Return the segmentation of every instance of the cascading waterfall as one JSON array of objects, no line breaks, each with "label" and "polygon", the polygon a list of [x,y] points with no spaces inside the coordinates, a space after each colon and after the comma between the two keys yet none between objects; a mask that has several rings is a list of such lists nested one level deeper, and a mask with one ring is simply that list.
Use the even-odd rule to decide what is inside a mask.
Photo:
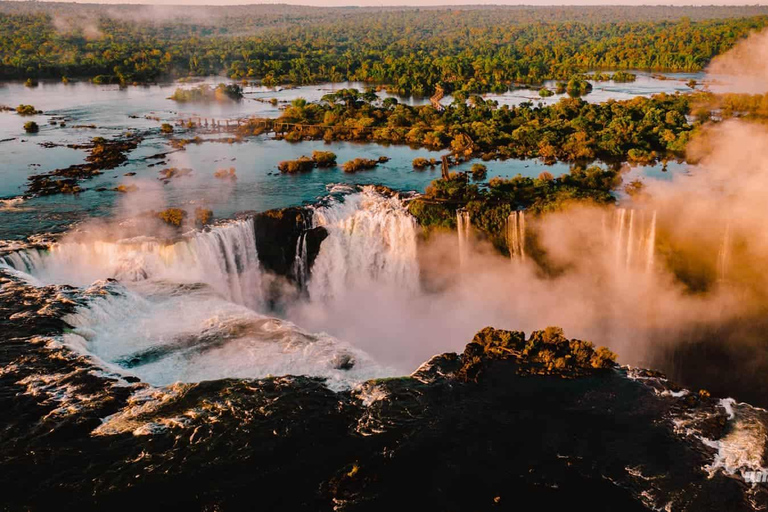
[{"label": "cascading waterfall", "polygon": [[646,260],[646,271],[649,272],[653,271],[655,260],[656,227],[657,216],[657,212],[655,210],[652,215],[651,224],[649,229],[649,233],[646,246],[646,252],[645,256]]},{"label": "cascading waterfall", "polygon": [[29,251],[14,253],[3,258],[6,264],[33,275],[44,282],[73,284],[83,286],[107,277],[129,282],[149,280],[182,283],[206,283],[228,300],[255,308],[261,301],[260,271],[255,242],[253,219],[233,221],[183,238],[175,243],[144,237],[115,241],[69,241],[53,244],[47,254]]},{"label": "cascading waterfall", "polygon": [[309,274],[309,270],[307,248],[307,231],[313,227],[314,220],[313,216],[304,227],[302,232],[297,239],[293,268],[293,274],[300,290],[305,290]]},{"label": "cascading waterfall", "polygon": [[470,215],[468,211],[461,209],[457,210],[457,227],[458,235],[459,257],[459,261],[462,266],[466,263],[468,258],[470,229],[471,225]]},{"label": "cascading waterfall", "polygon": [[513,261],[525,261],[525,215],[523,211],[514,211],[508,215],[506,229],[507,241],[510,257]]},{"label": "cascading waterfall", "polygon": [[656,236],[656,211],[650,212],[631,209],[619,208],[613,213],[614,219],[614,226],[613,233],[607,235],[612,238],[617,268],[629,269],[634,267],[643,269],[648,272],[652,271],[654,264]]},{"label": "cascading waterfall", "polygon": [[46,253],[43,251],[36,249],[31,249],[27,250],[23,250],[15,251],[0,257],[0,267],[4,266],[9,267],[27,274],[32,274],[36,268],[38,268],[42,266],[43,259]]},{"label": "cascading waterfall", "polygon": [[718,252],[717,262],[718,278],[721,282],[727,279],[730,262],[731,240],[731,225],[729,221],[726,226]]},{"label": "cascading waterfall", "polygon": [[364,187],[361,192],[349,195],[342,199],[315,210],[314,219],[315,225],[325,227],[330,235],[323,242],[313,266],[311,279],[308,288],[311,300],[321,300],[341,296],[352,288],[377,287],[395,287],[406,292],[416,291],[419,285],[419,268],[417,259],[416,222],[397,196],[387,197],[376,191],[374,187]]}]

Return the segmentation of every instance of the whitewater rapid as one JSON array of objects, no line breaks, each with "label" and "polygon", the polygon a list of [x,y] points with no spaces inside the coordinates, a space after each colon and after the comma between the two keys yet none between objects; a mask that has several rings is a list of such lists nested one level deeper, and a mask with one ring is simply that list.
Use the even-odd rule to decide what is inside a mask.
[{"label": "whitewater rapid", "polygon": [[398,196],[388,197],[376,191],[374,187],[364,187],[360,192],[345,196],[339,200],[332,200],[328,205],[317,208],[314,213],[314,224],[325,228],[328,232],[328,237],[323,243],[312,270],[312,276],[308,286],[310,298],[315,301],[337,299],[356,290],[394,288],[406,293],[417,292],[419,285],[419,268],[417,256],[417,223],[407,210]]},{"label": "whitewater rapid", "polygon": [[[372,378],[394,375],[395,370],[375,363],[365,352],[326,333],[310,333],[291,322],[265,314],[262,287],[263,271],[258,260],[253,218],[228,222],[169,241],[146,237],[117,240],[90,239],[86,236],[66,237],[46,250],[31,249],[12,252],[0,258],[0,263],[38,285],[65,284],[87,289],[89,300],[65,319],[74,329],[63,336],[65,343],[79,352],[99,358],[110,370],[131,375],[156,386],[223,378],[258,378],[275,375],[304,375],[325,377],[330,388],[344,388]],[[385,246],[377,239],[383,235],[376,222],[388,223],[386,212],[366,212],[364,194],[354,194],[318,213],[319,223],[328,224],[330,242],[318,259],[320,278],[309,283],[313,290],[322,290],[320,283],[328,283],[328,290],[339,292],[347,280],[329,260],[329,256],[338,257],[340,249],[351,266],[367,258],[361,247]],[[415,275],[394,254],[354,275],[396,275],[406,281]],[[347,244],[336,235],[336,224],[347,214],[358,217],[350,231],[353,241]],[[299,238],[298,265],[306,265],[306,247]],[[373,217],[366,229],[362,229],[369,214]]]}]

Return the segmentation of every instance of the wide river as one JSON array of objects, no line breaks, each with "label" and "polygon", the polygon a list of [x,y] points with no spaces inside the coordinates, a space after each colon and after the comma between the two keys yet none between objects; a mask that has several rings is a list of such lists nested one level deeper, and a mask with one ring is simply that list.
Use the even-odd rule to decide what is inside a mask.
[{"label": "wide river", "polygon": [[[277,117],[286,104],[297,97],[313,101],[334,90],[352,87],[364,90],[364,83],[324,84],[294,88],[244,87],[245,99],[237,103],[181,104],[168,99],[176,88],[192,86],[178,83],[124,87],[78,83],[41,82],[37,87],[26,87],[20,82],[0,83],[0,104],[14,108],[20,104],[32,105],[44,114],[24,118],[11,111],[0,112],[0,239],[20,239],[35,233],[60,231],[85,218],[108,216],[121,209],[159,209],[170,206],[202,206],[212,209],[219,219],[244,210],[263,210],[316,201],[333,183],[382,184],[398,189],[422,191],[439,173],[439,169],[416,171],[411,166],[414,157],[439,158],[440,152],[393,145],[309,142],[290,143],[263,136],[232,144],[208,142],[171,153],[157,165],[146,157],[171,151],[166,138],[158,131],[161,123],[199,117],[224,121],[252,116]],[[85,142],[97,136],[108,138],[130,132],[142,132],[146,137],[124,165],[81,184],[85,191],[77,195],[59,195],[21,200],[29,176],[84,162],[86,152],[65,146]],[[634,83],[599,82],[585,100],[592,102],[689,91],[686,82],[692,78],[702,80],[702,74],[668,74],[665,78],[640,72]],[[350,175],[337,168],[296,175],[282,175],[276,170],[279,161],[310,154],[319,149],[336,152],[339,163],[357,157],[388,156],[391,160],[374,170]],[[488,161],[488,177],[537,176],[545,169],[556,176],[569,171],[566,164],[545,165],[537,160]],[[560,96],[541,99],[536,90],[519,89],[502,94],[489,94],[485,97],[512,106],[529,100],[549,104],[559,101]],[[157,179],[159,170],[168,167],[193,168],[193,173],[164,185]],[[634,169],[632,175],[666,178],[683,167],[671,163],[665,175],[658,167]],[[235,167],[237,182],[217,180],[213,175],[217,169]],[[109,190],[121,184],[137,184],[140,193],[123,194]],[[39,134],[25,134],[23,124],[31,119],[40,125]],[[414,105],[429,102],[422,98],[397,98],[402,102]],[[215,84],[227,80],[213,77],[195,83]],[[277,98],[277,106],[266,100]],[[67,126],[51,123],[64,120]]]}]

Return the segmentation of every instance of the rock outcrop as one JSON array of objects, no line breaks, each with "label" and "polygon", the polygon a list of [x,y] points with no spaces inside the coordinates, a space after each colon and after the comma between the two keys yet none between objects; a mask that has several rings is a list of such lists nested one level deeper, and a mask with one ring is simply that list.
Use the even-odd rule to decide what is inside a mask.
[{"label": "rock outcrop", "polygon": [[299,239],[302,235],[306,236],[307,261],[310,268],[319,252],[321,242],[329,235],[324,227],[312,227],[312,210],[305,207],[290,207],[281,209],[271,210],[260,213],[254,215],[256,245],[260,261],[264,269],[278,275],[283,276],[295,282],[297,281],[294,267]]},{"label": "rock outcrop", "polygon": [[5,510],[168,510],[290,510],[294,511],[417,510],[519,510],[535,503],[536,510],[600,510],[752,511],[768,502],[766,484],[745,483],[741,471],[765,464],[768,412],[677,388],[657,373],[618,367],[609,353],[563,335],[559,329],[539,330],[527,338],[521,333],[484,328],[462,353],[435,356],[410,376],[369,381],[352,390],[334,393],[319,377],[291,376],[257,379],[226,379],[156,388],[110,372],[59,342],[67,327],[64,315],[92,296],[113,292],[108,281],[86,290],[63,287],[35,287],[0,269],[0,489]]}]

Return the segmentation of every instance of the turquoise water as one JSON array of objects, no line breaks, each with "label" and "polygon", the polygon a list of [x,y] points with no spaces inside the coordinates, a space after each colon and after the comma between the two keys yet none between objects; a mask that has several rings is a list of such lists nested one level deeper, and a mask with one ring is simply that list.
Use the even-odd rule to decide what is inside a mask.
[{"label": "turquoise water", "polygon": [[[44,114],[24,118],[13,112],[0,112],[0,239],[19,239],[34,233],[57,231],[90,217],[102,217],[126,210],[130,213],[173,206],[202,206],[212,209],[217,217],[228,217],[240,211],[270,209],[316,201],[333,183],[382,184],[401,190],[421,191],[440,174],[439,168],[414,171],[411,162],[416,157],[439,158],[440,152],[398,146],[312,141],[292,144],[262,136],[235,144],[209,142],[169,154],[162,162],[146,158],[172,150],[158,130],[161,123],[196,117],[224,120],[255,116],[276,117],[288,101],[301,97],[314,102],[331,91],[351,87],[363,89],[365,84],[347,83],[276,89],[245,86],[245,100],[236,103],[180,104],[167,99],[177,87],[189,87],[195,84],[172,84],[126,87],[80,83],[67,84],[44,82],[33,88],[16,82],[0,84],[0,105],[31,104]],[[145,133],[145,139],[122,166],[81,184],[87,190],[76,196],[63,195],[8,201],[23,194],[29,176],[84,162],[86,152],[65,146],[86,142],[96,136],[110,137],[133,131]],[[316,149],[336,152],[339,164],[356,157],[378,158],[385,155],[392,160],[372,170],[349,175],[336,168],[315,171],[299,175],[279,175],[277,162],[310,154]],[[669,80],[658,80],[647,74],[628,84],[600,83],[586,99],[594,102],[684,89],[684,81],[693,75],[675,76]],[[487,161],[488,177],[537,176],[545,170],[557,176],[568,171],[567,164],[547,166],[536,160]],[[158,180],[158,170],[174,166],[194,169],[192,173],[164,184]],[[502,103],[514,104],[529,100],[530,91],[518,90],[500,95],[485,95]],[[662,174],[659,167],[632,171],[642,177],[665,179],[680,166],[670,165],[670,173]],[[217,169],[235,167],[237,182],[223,181],[212,176]],[[126,194],[98,188],[112,189],[121,184],[136,185],[139,191]],[[23,124],[30,119],[41,125],[39,134],[25,134]],[[412,105],[429,101],[422,98],[399,98]],[[197,83],[213,84],[227,80],[210,77]],[[278,98],[276,106],[262,100]],[[472,163],[465,163],[458,170],[468,170]],[[66,121],[65,127],[50,122]]]}]

